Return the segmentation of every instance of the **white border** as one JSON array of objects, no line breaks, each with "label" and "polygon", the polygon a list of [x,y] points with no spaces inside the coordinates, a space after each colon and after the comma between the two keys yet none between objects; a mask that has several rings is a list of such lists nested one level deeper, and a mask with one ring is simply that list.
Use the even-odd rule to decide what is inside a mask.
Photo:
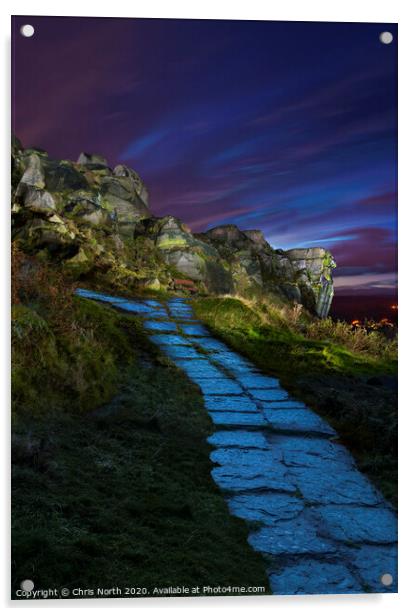
[{"label": "white border", "polygon": [[[2,48],[5,53],[1,64],[3,92],[10,91],[10,14],[31,15],[110,16],[234,19],[266,19],[302,21],[399,22],[399,68],[400,72],[399,105],[400,143],[399,147],[400,285],[400,318],[401,340],[400,367],[400,522],[399,595],[391,595],[217,598],[201,599],[100,600],[17,602],[9,602],[9,551],[3,549],[1,576],[2,586],[1,602],[9,609],[18,610],[69,609],[78,612],[110,609],[112,613],[121,608],[133,608],[145,613],[157,613],[167,610],[174,615],[184,610],[215,611],[220,615],[231,609],[242,615],[251,613],[254,608],[266,614],[288,611],[292,614],[344,613],[389,615],[392,608],[395,614],[405,613],[413,601],[411,589],[414,567],[413,522],[413,443],[415,435],[414,402],[411,385],[414,378],[413,346],[410,341],[414,326],[412,313],[414,280],[413,250],[415,225],[414,217],[415,163],[413,155],[415,103],[413,71],[414,47],[414,11],[407,0],[349,0],[343,3],[326,0],[294,0],[287,2],[257,0],[249,3],[241,0],[210,0],[205,4],[181,0],[140,3],[128,0],[121,4],[75,0],[65,4],[55,1],[16,1],[12,3],[6,0],[1,21],[3,31]],[[7,97],[2,97],[3,111],[1,115],[3,141],[1,151],[2,195],[1,222],[0,227],[2,234],[0,266],[4,283],[0,339],[3,351],[1,372],[3,391],[8,392],[8,345],[9,327],[8,265],[9,217],[8,213],[10,104]],[[3,473],[4,489],[1,508],[3,544],[9,546],[9,443],[9,425],[7,419],[7,404],[3,404],[2,412],[5,424],[2,431],[5,473]]]}]

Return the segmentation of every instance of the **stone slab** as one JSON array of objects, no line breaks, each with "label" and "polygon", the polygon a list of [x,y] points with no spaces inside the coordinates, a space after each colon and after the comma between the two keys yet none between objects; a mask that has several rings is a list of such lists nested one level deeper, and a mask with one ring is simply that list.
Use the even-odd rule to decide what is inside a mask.
[{"label": "stone slab", "polygon": [[283,469],[276,467],[273,471],[258,469],[256,470],[249,466],[220,466],[212,470],[212,476],[214,480],[220,488],[228,492],[240,492],[250,490],[255,490],[259,491],[268,490],[273,490],[291,493],[295,493],[295,487],[285,473]]},{"label": "stone slab", "polygon": [[337,563],[328,563],[313,559],[304,559],[298,563],[282,567],[276,573],[270,572],[270,584],[273,593],[279,595],[343,594],[363,593],[363,589],[360,583],[352,573],[345,565]]},{"label": "stone slab", "polygon": [[[365,583],[372,592],[387,593],[393,593],[398,591],[398,551],[396,545],[385,546],[373,545],[363,545],[356,548],[350,548],[347,554],[351,563]],[[389,573],[392,577],[392,584],[387,586],[382,583],[382,576]]]},{"label": "stone slab", "polygon": [[322,522],[322,534],[338,541],[347,542],[378,544],[385,544],[397,542],[397,518],[394,512],[386,506],[382,507],[361,507],[342,505],[329,505],[324,507],[319,507],[318,512]]},{"label": "stone slab", "polygon": [[147,315],[151,315],[154,310],[150,307],[138,302],[128,301],[124,301],[122,302],[118,302],[114,305],[118,308],[127,312],[140,315],[141,314]]},{"label": "stone slab", "polygon": [[181,327],[182,332],[186,335],[190,336],[201,337],[208,336],[209,332],[206,328],[201,325],[188,325],[182,324]]},{"label": "stone slab", "polygon": [[191,342],[186,338],[177,334],[178,335],[170,334],[158,334],[150,336],[150,340],[157,345],[163,346],[170,345],[178,345],[191,346]]},{"label": "stone slab", "polygon": [[234,380],[229,378],[215,379],[207,379],[202,378],[195,380],[200,387],[203,393],[203,394],[220,395],[237,394],[241,394],[244,392],[241,388]]},{"label": "stone slab", "polygon": [[269,450],[269,446],[267,441],[262,433],[257,431],[237,430],[226,430],[222,431],[217,431],[207,439],[210,444],[217,447],[246,447]]},{"label": "stone slab", "polygon": [[304,503],[299,499],[291,495],[265,491],[262,493],[252,493],[236,495],[228,500],[228,503],[231,513],[250,522],[257,522],[266,525],[275,524],[281,520],[294,518],[304,510]]},{"label": "stone slab", "polygon": [[278,402],[288,399],[289,395],[285,390],[276,388],[274,389],[251,389],[251,388],[247,390],[253,397],[261,401],[265,401]]},{"label": "stone slab", "polygon": [[218,396],[212,395],[205,395],[204,400],[206,408],[211,411],[257,412],[258,412],[258,408],[253,400],[247,396],[239,395]]},{"label": "stone slab", "polygon": [[203,338],[198,338],[193,342],[199,346],[203,348],[204,350],[214,352],[227,351],[228,347],[223,343],[219,341],[212,337],[201,337]]},{"label": "stone slab", "polygon": [[265,418],[272,426],[276,430],[305,433],[314,433],[332,436],[336,435],[334,429],[330,426],[316,414],[309,410],[305,409],[271,410],[267,409],[263,411]]},{"label": "stone slab", "polygon": [[282,435],[270,434],[269,441],[276,452],[281,455],[285,464],[289,467],[302,467],[314,469],[317,474],[327,472],[336,473],[345,470],[352,470],[357,468],[352,457],[345,447],[334,441],[325,438],[290,435]]},{"label": "stone slab", "polygon": [[375,505],[381,503],[382,499],[379,493],[363,475],[358,470],[343,470],[334,464],[328,463],[317,467],[290,467],[290,473],[295,479],[297,485],[306,500],[311,503],[330,504],[338,504],[342,505],[346,504]]},{"label": "stone slab", "polygon": [[247,388],[258,389],[267,389],[280,388],[280,384],[278,379],[271,377],[259,374],[251,374],[249,375],[241,375],[238,380]]},{"label": "stone slab", "polygon": [[161,348],[166,355],[173,359],[201,359],[203,356],[195,350],[192,346],[188,346],[176,345],[175,346],[171,345],[172,346],[162,346]]},{"label": "stone slab", "polygon": [[307,554],[311,555],[330,554],[335,554],[337,551],[337,546],[329,540],[321,537],[318,535],[316,526],[304,516],[299,516],[289,520],[281,520],[274,526],[264,526],[249,536],[248,541],[254,549],[263,553],[273,555],[298,555]]},{"label": "stone slab", "polygon": [[177,326],[174,322],[164,321],[144,321],[144,327],[149,330],[154,331],[164,332],[168,332],[168,333],[177,331]]},{"label": "stone slab", "polygon": [[266,422],[261,414],[252,413],[214,412],[208,412],[214,424],[220,426],[239,426],[266,427]]},{"label": "stone slab", "polygon": [[261,404],[263,409],[278,410],[285,410],[293,408],[300,409],[309,409],[304,403],[294,400],[287,398],[285,398],[281,400],[265,400],[261,399]]},{"label": "stone slab", "polygon": [[271,450],[267,449],[260,449],[252,447],[220,447],[211,452],[210,457],[213,463],[223,466],[230,466],[238,468],[246,467],[250,467],[252,474],[255,475],[264,471],[272,471],[276,468],[279,472],[282,467],[279,461],[274,459]]},{"label": "stone slab", "polygon": [[207,360],[202,359],[200,360],[177,360],[176,364],[185,371],[190,378],[194,377],[217,378],[223,378],[225,375],[216,368]]}]

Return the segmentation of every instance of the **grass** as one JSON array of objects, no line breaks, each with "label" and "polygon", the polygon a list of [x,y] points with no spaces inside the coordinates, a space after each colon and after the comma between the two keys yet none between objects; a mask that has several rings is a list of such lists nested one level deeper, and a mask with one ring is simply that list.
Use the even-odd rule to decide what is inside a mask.
[{"label": "grass", "polygon": [[14,249],[12,275],[12,411],[17,420],[20,415],[40,415],[51,412],[58,414],[66,410],[85,412],[110,399],[117,387],[120,363],[133,362],[134,355],[128,341],[129,330],[135,329],[134,323],[125,320],[122,328],[118,317],[100,306],[85,302],[74,296],[74,287],[58,269],[29,258]]},{"label": "grass", "polygon": [[265,369],[277,370],[281,376],[290,375],[304,370],[315,371],[325,370],[334,373],[355,375],[379,373],[392,374],[396,373],[396,341],[388,341],[379,332],[367,333],[362,330],[354,330],[344,323],[337,324],[330,319],[320,322],[307,319],[300,321],[298,317],[292,317],[287,308],[273,312],[271,307],[265,303],[256,305],[254,301],[239,298],[226,297],[222,298],[202,298],[194,300],[194,305],[197,316],[206,322],[212,329],[248,355],[259,365]]},{"label": "grass", "polygon": [[12,307],[12,412],[17,416],[30,414],[38,416],[51,412],[58,414],[68,409],[79,412],[85,412],[110,399],[116,390],[119,376],[119,365],[120,361],[133,362],[134,354],[128,344],[128,330],[134,329],[134,323],[125,321],[122,329],[116,317],[100,306],[92,306],[75,297],[71,309],[73,331],[58,333],[45,316],[41,316],[33,307],[18,305]]},{"label": "grass", "polygon": [[346,324],[337,324],[330,320],[317,322],[302,314],[298,308],[274,307],[263,301],[257,303],[239,298],[197,298],[193,303],[196,314],[214,333],[235,349],[251,359],[260,368],[279,377],[284,387],[328,420],[354,455],[362,471],[368,474],[393,504],[397,505],[397,401],[393,385],[396,374],[396,340],[389,340],[379,332],[367,333],[353,330]]},{"label": "grass", "polygon": [[211,478],[210,447],[205,440],[213,428],[198,389],[152,345],[143,331],[140,320],[87,300],[66,296],[66,288],[55,271],[47,271],[43,288],[33,281],[40,271],[26,276],[27,263],[21,263],[14,272],[13,347],[12,518],[12,597],[23,579],[33,579],[36,588],[108,588],[145,587],[151,596],[154,587],[187,586],[210,586],[263,586],[269,591],[263,560],[247,543],[248,528],[243,521],[230,515],[224,498]]}]

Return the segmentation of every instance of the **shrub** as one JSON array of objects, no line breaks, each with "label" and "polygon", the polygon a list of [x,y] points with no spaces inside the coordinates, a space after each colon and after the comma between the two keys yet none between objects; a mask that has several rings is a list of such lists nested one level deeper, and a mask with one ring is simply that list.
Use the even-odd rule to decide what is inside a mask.
[{"label": "shrub", "polygon": [[31,307],[40,314],[46,317],[48,322],[56,332],[61,333],[67,332],[73,329],[75,325],[72,318],[75,286],[64,274],[59,268],[23,254],[17,244],[13,242],[12,249],[12,268],[11,272],[12,290],[12,304],[21,304]]},{"label": "shrub", "polygon": [[381,331],[372,328],[360,327],[356,327],[343,321],[335,321],[331,318],[327,318],[322,320],[315,320],[308,324],[305,330],[305,334],[308,338],[316,340],[328,340],[342,345],[353,352],[366,354],[380,359],[389,360],[395,359],[397,354],[397,341],[396,337],[390,339]]},{"label": "shrub", "polygon": [[74,296],[74,286],[58,268],[24,255],[14,244],[12,256],[12,406],[15,416],[27,412],[34,416],[49,411],[61,411],[67,409],[84,411],[103,403],[114,393],[119,375],[120,367],[130,360],[135,352],[128,341],[127,328],[134,329],[129,317],[119,315],[112,310],[93,302]]}]

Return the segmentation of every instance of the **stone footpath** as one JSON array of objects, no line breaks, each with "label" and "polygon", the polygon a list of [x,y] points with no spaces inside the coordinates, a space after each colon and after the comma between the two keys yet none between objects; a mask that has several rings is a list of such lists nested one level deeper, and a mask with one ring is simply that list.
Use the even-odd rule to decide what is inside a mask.
[{"label": "stone footpath", "polygon": [[322,419],[302,403],[290,398],[277,379],[260,372],[254,365],[211,335],[209,331],[194,318],[191,307],[184,298],[174,298],[165,304],[152,300],[133,301],[80,289],[77,293],[81,296],[106,302],[141,317],[152,341],[201,388],[207,410],[215,426],[215,432],[208,440],[214,448],[210,458],[215,465],[211,475],[224,494],[231,513],[247,521],[250,529],[249,544],[265,556],[272,591],[276,594],[305,594],[387,592],[397,592],[397,521],[395,511],[357,468],[352,456],[337,440],[335,431]]}]

